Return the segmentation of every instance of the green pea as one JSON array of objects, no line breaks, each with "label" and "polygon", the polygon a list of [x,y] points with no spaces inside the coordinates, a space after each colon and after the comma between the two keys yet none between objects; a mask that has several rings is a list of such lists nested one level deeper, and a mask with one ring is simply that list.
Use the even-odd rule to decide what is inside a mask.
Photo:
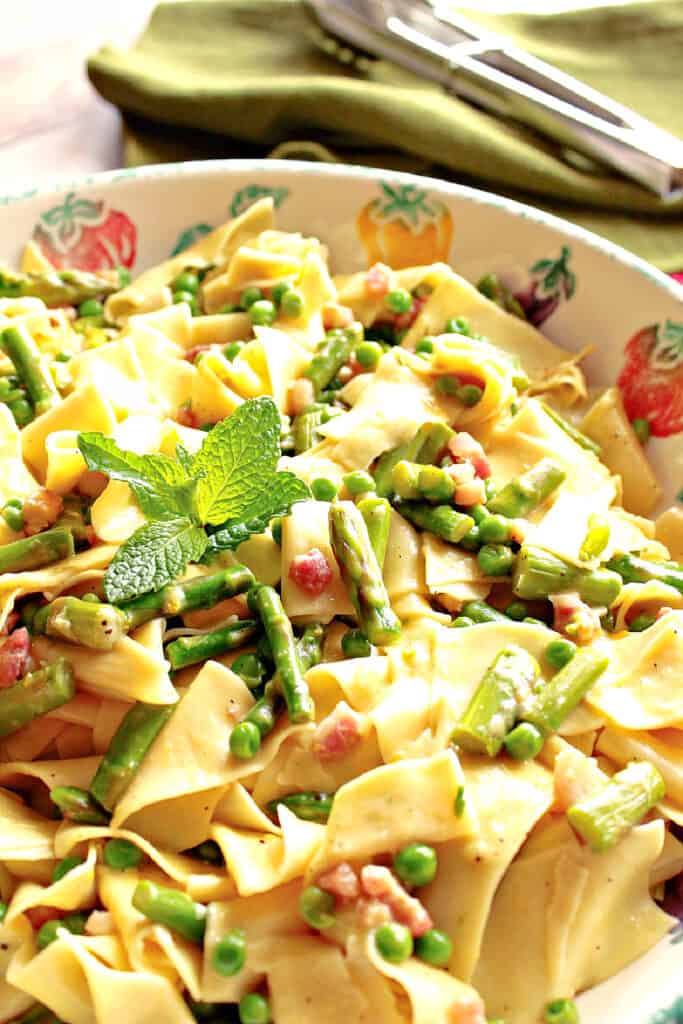
[{"label": "green pea", "polygon": [[99,317],[103,315],[104,311],[103,304],[96,299],[91,298],[82,302],[78,307],[78,313],[79,317],[88,317],[92,316]]},{"label": "green pea", "polygon": [[188,1007],[196,1021],[200,1021],[209,1019],[214,1024],[218,1024],[215,1016],[218,1005],[206,1002],[197,1002],[190,997],[186,996]]},{"label": "green pea", "polygon": [[400,879],[409,886],[422,886],[432,882],[436,875],[438,866],[437,854],[433,847],[418,842],[407,845],[396,854],[393,861],[394,870]]},{"label": "green pea", "polygon": [[331,479],[324,478],[315,478],[311,483],[311,490],[314,498],[319,501],[324,501],[331,502],[336,496],[338,491],[338,487]]},{"label": "green pea", "polygon": [[116,838],[108,840],[104,847],[103,854],[104,863],[110,868],[120,871],[124,871],[138,866],[143,858],[143,853],[136,845],[125,839]]},{"label": "green pea", "polygon": [[634,617],[628,624],[628,630],[631,632],[640,632],[649,628],[656,622],[656,616],[646,613],[641,613]]},{"label": "green pea", "polygon": [[8,905],[4,901],[0,901],[0,925],[4,920],[8,909]]},{"label": "green pea", "polygon": [[484,392],[482,388],[476,385],[468,384],[457,389],[456,396],[461,403],[467,407],[472,407],[480,402]]},{"label": "green pea", "polygon": [[466,318],[459,316],[447,320],[444,329],[444,333],[454,333],[466,335],[466,336],[470,334],[470,327],[469,322]]},{"label": "green pea", "polygon": [[245,965],[247,952],[245,930],[238,928],[234,928],[227,932],[215,945],[212,954],[212,967],[215,972],[224,977],[231,977],[239,973]]},{"label": "green pea", "polygon": [[578,1008],[572,999],[557,999],[548,1003],[545,1009],[544,1020],[547,1024],[578,1024],[579,1020]]},{"label": "green pea", "polygon": [[56,920],[51,920],[43,924],[38,931],[36,938],[37,945],[41,951],[57,939],[57,932],[58,928],[63,927],[63,923],[61,919]]},{"label": "green pea", "polygon": [[232,671],[241,678],[247,687],[251,690],[257,689],[264,681],[267,674],[265,665],[257,655],[253,653],[242,653],[231,664]]},{"label": "green pea", "polygon": [[270,1007],[267,999],[263,996],[257,993],[250,993],[242,997],[238,1005],[238,1012],[240,1024],[270,1024],[272,1019]]},{"label": "green pea", "polygon": [[385,303],[389,310],[396,314],[401,314],[409,312],[412,307],[413,301],[412,295],[406,289],[398,288],[388,292],[385,297]]},{"label": "green pea", "polygon": [[486,544],[477,552],[477,560],[482,571],[485,575],[497,577],[509,575],[512,570],[514,562],[514,556],[510,548],[499,544]]},{"label": "green pea", "polygon": [[55,361],[61,363],[66,363],[70,362],[72,358],[72,354],[67,352],[59,352],[54,356]]},{"label": "green pea", "polygon": [[2,510],[2,516],[7,524],[13,531],[18,532],[22,530],[24,526],[24,519],[22,507],[18,508],[8,502]]},{"label": "green pea", "polygon": [[445,967],[449,963],[453,949],[452,941],[446,933],[440,929],[432,928],[415,940],[415,953],[423,961],[437,967]]},{"label": "green pea", "polygon": [[285,294],[294,288],[291,282],[284,280],[274,285],[271,292],[271,297],[276,306],[280,306],[280,305]]},{"label": "green pea", "polygon": [[446,375],[438,378],[435,385],[437,392],[446,396],[453,397],[455,396],[460,388],[460,382],[457,377],[450,375]]},{"label": "green pea", "polygon": [[384,924],[377,928],[374,934],[375,945],[378,952],[384,959],[391,963],[400,964],[410,957],[413,952],[413,941],[412,936],[408,928],[401,924],[392,922]]},{"label": "green pea", "polygon": [[303,889],[299,899],[299,910],[303,919],[309,926],[318,930],[324,930],[333,926],[336,920],[335,909],[335,899],[333,894],[313,885]]},{"label": "green pea", "polygon": [[543,747],[544,739],[540,731],[532,723],[522,722],[512,729],[505,738],[504,743],[506,751],[513,759],[523,761],[529,760],[536,756]]},{"label": "green pea", "polygon": [[370,370],[374,370],[378,364],[383,352],[382,348],[377,342],[371,341],[364,341],[355,349],[355,355],[358,362],[363,369]]},{"label": "green pea", "polygon": [[81,596],[80,600],[87,603],[100,604],[100,598],[95,592],[89,592]]},{"label": "green pea", "polygon": [[255,303],[263,299],[263,294],[260,288],[254,286],[250,286],[243,290],[240,297],[240,308],[245,311],[250,309]]},{"label": "green pea", "polygon": [[528,608],[522,601],[512,601],[504,610],[506,615],[515,621],[523,621],[528,615]]},{"label": "green pea", "polygon": [[75,868],[79,866],[84,862],[82,858],[75,856],[69,856],[61,860],[55,867],[52,874],[52,883],[55,883],[59,881],[66,875]]},{"label": "green pea", "polygon": [[474,620],[473,620],[467,616],[460,615],[454,618],[450,624],[450,628],[464,628],[475,625]]},{"label": "green pea", "polygon": [[261,734],[257,726],[253,722],[245,721],[237,724],[233,729],[230,735],[229,745],[232,755],[238,759],[243,760],[248,760],[254,757],[257,753],[261,745]]},{"label": "green pea", "polygon": [[205,840],[187,852],[196,857],[209,864],[220,866],[224,865],[224,858],[221,850],[218,844],[213,840]]},{"label": "green pea", "polygon": [[530,624],[538,626],[546,626],[546,623],[542,620],[536,617],[530,616],[526,616],[522,621],[527,624]]},{"label": "green pea", "polygon": [[464,550],[472,552],[477,551],[481,545],[480,527],[475,524],[460,540],[458,543]]},{"label": "green pea", "polygon": [[276,318],[277,312],[274,303],[266,299],[262,299],[253,303],[248,310],[252,324],[255,326],[268,326],[273,324]]},{"label": "green pea", "polygon": [[304,310],[305,302],[303,294],[296,289],[292,288],[284,293],[281,299],[279,308],[284,316],[289,319],[294,319],[300,317]]},{"label": "green pea", "polygon": [[171,283],[171,287],[174,292],[180,292],[178,291],[188,292],[194,295],[197,293],[199,286],[199,277],[193,271],[187,270],[177,276]]},{"label": "green pea", "polygon": [[271,521],[270,526],[271,532],[273,539],[278,546],[281,546],[282,540],[282,517],[277,517]]},{"label": "green pea", "polygon": [[173,293],[172,298],[173,304],[187,303],[189,305],[192,315],[194,316],[199,314],[199,307],[195,295],[187,291],[178,291]]},{"label": "green pea", "polygon": [[75,913],[65,916],[62,920],[60,924],[73,934],[80,935],[85,934],[85,925],[89,915],[85,913]]},{"label": "green pea", "polygon": [[343,477],[343,481],[349,494],[353,497],[355,497],[376,491],[376,485],[372,476],[365,471],[358,470],[348,473]]},{"label": "green pea", "polygon": [[8,404],[17,425],[21,428],[24,427],[34,419],[34,412],[32,407],[26,399],[20,398]]},{"label": "green pea", "polygon": [[417,354],[424,355],[433,353],[434,349],[434,339],[429,336],[425,336],[416,343],[415,351]]},{"label": "green pea", "polygon": [[481,540],[485,543],[500,543],[508,540],[510,535],[510,521],[501,515],[495,514],[493,515],[486,515],[479,524],[479,528]]},{"label": "green pea", "polygon": [[576,653],[577,647],[573,642],[567,639],[558,638],[549,642],[544,651],[544,656],[549,665],[558,671],[570,662]]},{"label": "green pea", "polygon": [[123,288],[130,284],[132,279],[131,271],[126,267],[118,264],[115,268],[118,275],[119,287]]},{"label": "green pea", "polygon": [[641,444],[646,444],[650,437],[651,431],[649,420],[642,418],[636,418],[630,423],[638,439]]},{"label": "green pea", "polygon": [[244,347],[245,342],[239,341],[233,341],[226,344],[223,348],[222,353],[225,358],[232,362],[240,353]]},{"label": "green pea", "polygon": [[369,657],[372,653],[372,646],[360,629],[352,629],[343,635],[341,643],[343,653],[348,658]]},{"label": "green pea", "polygon": [[6,401],[13,389],[8,377],[0,377],[0,401]]}]

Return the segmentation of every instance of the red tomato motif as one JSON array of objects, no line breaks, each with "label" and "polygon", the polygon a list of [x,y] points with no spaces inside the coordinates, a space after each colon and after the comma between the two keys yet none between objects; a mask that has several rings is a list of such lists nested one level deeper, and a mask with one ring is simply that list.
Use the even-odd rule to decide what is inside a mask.
[{"label": "red tomato motif", "polygon": [[651,325],[642,329],[632,336],[625,348],[625,363],[618,380],[623,397],[626,412],[630,420],[641,418],[649,422],[652,435],[656,437],[666,437],[683,431],[683,324],[667,321],[662,325]]},{"label": "red tomato motif", "polygon": [[124,212],[105,208],[104,202],[80,198],[74,193],[69,193],[62,204],[53,207],[41,216],[40,223],[34,228],[33,237],[45,256],[56,268],[75,268],[93,271],[111,269],[117,266],[132,267],[135,261],[137,232],[134,224]]}]

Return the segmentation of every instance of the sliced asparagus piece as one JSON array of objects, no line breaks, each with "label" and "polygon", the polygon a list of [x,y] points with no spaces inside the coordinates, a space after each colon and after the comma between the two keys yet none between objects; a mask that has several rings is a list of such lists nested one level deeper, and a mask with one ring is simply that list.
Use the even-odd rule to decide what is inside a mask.
[{"label": "sliced asparagus piece", "polygon": [[[658,562],[642,558],[635,554],[625,553],[616,555],[606,563],[607,568],[619,574],[624,583],[642,583],[654,580],[661,582],[673,587],[683,594],[683,566],[675,562]],[[1,554],[4,549],[0,549]]]},{"label": "sliced asparagus piece", "polygon": [[381,570],[383,566],[386,554],[391,524],[391,506],[387,500],[373,495],[361,499],[357,506],[365,522],[372,547]]},{"label": "sliced asparagus piece", "polygon": [[173,670],[177,670],[187,666],[219,656],[242,646],[257,633],[258,626],[255,620],[241,620],[204,634],[178,638],[167,645],[165,652]]},{"label": "sliced asparagus piece", "polygon": [[258,614],[270,644],[282,691],[290,719],[294,723],[300,723],[312,720],[314,712],[313,702],[302,672],[299,657],[291,623],[284,610],[280,597],[273,587],[262,585],[254,587],[249,591],[248,600],[250,609]]},{"label": "sliced asparagus piece", "polygon": [[167,926],[187,940],[196,944],[202,943],[206,926],[206,907],[192,900],[188,895],[181,891],[160,886],[150,881],[146,880],[138,883],[133,894],[132,903],[135,909],[151,920]]},{"label": "sliced asparagus piece", "polygon": [[174,711],[177,705],[149,705],[138,701],[127,713],[118,727],[90,785],[90,794],[107,810],[111,812],[128,787],[157,736]]},{"label": "sliced asparagus piece", "polygon": [[601,788],[568,809],[567,817],[571,826],[596,854],[613,847],[627,830],[639,823],[642,819],[665,795],[665,783],[658,769],[649,762],[634,762],[616,774]]},{"label": "sliced asparagus piece", "polygon": [[588,521],[588,528],[579,553],[579,559],[589,561],[598,558],[606,548],[610,538],[610,525],[606,517],[597,513],[592,513]]},{"label": "sliced asparagus piece", "polygon": [[129,620],[129,630],[160,615],[174,616],[195,610],[211,608],[221,601],[235,596],[248,590],[256,582],[253,573],[244,565],[235,565],[211,574],[192,578],[183,582],[171,584],[156,592],[133,599],[118,606]]},{"label": "sliced asparagus piece", "polygon": [[609,663],[608,656],[593,649],[580,649],[568,663],[554,675],[550,681],[540,686],[524,711],[522,716],[524,720],[534,725],[546,737],[557,731],[571,712],[579,704],[606,669]]},{"label": "sliced asparagus piece", "polygon": [[61,400],[49,371],[41,363],[41,353],[32,337],[24,325],[6,327],[0,334],[0,347],[9,357],[21,382],[25,387],[34,406],[37,417],[57,405]]},{"label": "sliced asparagus piece", "polygon": [[128,630],[126,615],[114,606],[106,603],[85,601],[72,596],[58,598],[38,610],[33,619],[32,628],[34,633],[43,633],[97,650],[111,650]]},{"label": "sliced asparagus piece", "polygon": [[60,658],[51,664],[26,675],[8,688],[0,690],[0,738],[10,735],[33,720],[63,705],[73,698],[75,689],[73,673],[67,659]]},{"label": "sliced asparagus piece", "polygon": [[267,803],[267,810],[272,815],[276,815],[278,805],[283,804],[298,817],[304,820],[323,824],[327,822],[333,805],[334,794],[315,792],[299,792],[280,797]]},{"label": "sliced asparagus piece", "polygon": [[80,824],[95,825],[105,825],[109,824],[110,816],[98,804],[88,791],[72,786],[54,787],[50,792],[50,798],[60,810],[64,818]]},{"label": "sliced asparagus piece", "polygon": [[513,575],[512,587],[515,594],[526,600],[535,600],[575,589],[583,601],[590,605],[609,607],[620,593],[622,584],[620,576],[615,572],[608,569],[585,569],[576,567],[542,548],[532,545],[526,545],[519,551]]},{"label": "sliced asparagus piece", "polygon": [[394,493],[401,499],[415,500],[424,499],[431,503],[440,504],[451,502],[455,493],[456,487],[454,480],[445,470],[435,466],[423,466],[418,463],[402,460],[394,466],[392,473],[392,485]]},{"label": "sliced asparagus piece", "polygon": [[461,615],[471,619],[476,624],[480,624],[492,622],[496,622],[509,624],[510,620],[508,616],[500,612],[484,601],[469,601],[461,609]]},{"label": "sliced asparagus piece", "polygon": [[432,533],[454,544],[459,542],[474,526],[474,519],[470,516],[455,509],[448,505],[437,505],[433,506],[423,502],[402,501],[398,507],[399,512],[415,526]]},{"label": "sliced asparagus piece", "polygon": [[120,288],[119,277],[116,271],[94,273],[81,270],[57,270],[45,273],[22,273],[1,267],[0,272],[0,298],[33,297],[39,298],[48,306],[77,306],[87,299],[111,294]]},{"label": "sliced asparagus piece", "polygon": [[488,508],[491,513],[501,514],[511,518],[525,517],[551,496],[566,478],[566,472],[549,458],[543,458],[526,472],[508,483],[489,501]]},{"label": "sliced asparagus piece", "polygon": [[601,446],[584,434],[565,419],[551,407],[544,403],[541,403],[548,416],[573,440],[582,448],[590,451],[599,456],[601,453]]},{"label": "sliced asparagus piece", "polygon": [[511,645],[501,650],[489,667],[474,693],[462,718],[456,727],[451,738],[453,743],[466,750],[475,753],[484,753],[493,758],[502,748],[506,735],[514,723],[521,703],[527,699],[540,672],[537,662],[525,649]]},{"label": "sliced asparagus piece", "polygon": [[400,621],[392,610],[379,565],[372,546],[365,521],[356,507],[350,503],[335,502],[330,505],[329,520],[332,547],[351,601],[358,617],[360,628],[371,643],[377,646],[385,646],[397,642],[401,631]]},{"label": "sliced asparagus piece", "polygon": [[62,527],[55,527],[42,533],[0,546],[0,573],[29,571],[73,556],[75,552],[73,537],[70,531]]},{"label": "sliced asparagus piece", "polygon": [[301,454],[314,446],[318,441],[317,429],[324,421],[324,407],[312,406],[296,416],[292,426],[295,454]]},{"label": "sliced asparagus piece", "polygon": [[336,375],[339,370],[350,358],[356,346],[361,339],[359,325],[353,325],[347,328],[333,329],[327,333],[325,340],[320,348],[304,371],[304,375],[312,381],[317,395],[327,387]]},{"label": "sliced asparagus piece", "polygon": [[446,447],[449,441],[454,435],[454,431],[444,423],[437,422],[422,425],[412,439],[394,449],[384,453],[378,461],[373,473],[376,485],[377,494],[381,497],[388,497],[393,491],[392,476],[394,467],[402,460],[416,462],[424,465],[433,463]]}]

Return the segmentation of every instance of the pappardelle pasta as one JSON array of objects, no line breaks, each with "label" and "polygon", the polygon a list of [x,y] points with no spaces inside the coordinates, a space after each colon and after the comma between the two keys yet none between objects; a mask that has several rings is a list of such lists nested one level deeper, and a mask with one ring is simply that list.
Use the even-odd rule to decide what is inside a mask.
[{"label": "pappardelle pasta", "polygon": [[659,488],[614,388],[590,402],[580,364],[519,317],[503,287],[476,289],[444,264],[330,276],[325,247],[314,238],[277,231],[268,198],[132,282],[115,272],[56,271],[29,245],[20,272],[0,271],[0,1020],[30,1024],[190,1024],[194,1021],[293,1024],[576,1024],[575,995],[613,975],[658,942],[676,922],[662,907],[666,884],[683,870],[683,731],[683,566],[683,529],[676,509],[652,522]]}]

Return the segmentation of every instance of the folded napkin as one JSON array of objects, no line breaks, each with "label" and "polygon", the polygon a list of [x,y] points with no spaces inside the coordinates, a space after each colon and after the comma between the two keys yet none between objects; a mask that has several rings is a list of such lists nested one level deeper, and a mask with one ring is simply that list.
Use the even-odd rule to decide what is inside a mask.
[{"label": "folded napkin", "polygon": [[[522,127],[507,124],[450,96],[406,71],[384,61],[341,63],[327,52],[313,30],[300,0],[186,0],[157,7],[141,40],[128,52],[106,46],[88,62],[89,77],[102,95],[124,111],[127,162],[133,164],[216,157],[289,156],[349,162],[436,175],[521,199],[592,229],[669,271],[683,270],[683,197],[668,202],[590,163],[567,163],[558,148]],[[514,40],[518,45],[634,109],[675,134],[683,136],[683,3],[679,0],[652,0],[552,15],[538,14],[487,16],[469,9],[464,14]]]}]

